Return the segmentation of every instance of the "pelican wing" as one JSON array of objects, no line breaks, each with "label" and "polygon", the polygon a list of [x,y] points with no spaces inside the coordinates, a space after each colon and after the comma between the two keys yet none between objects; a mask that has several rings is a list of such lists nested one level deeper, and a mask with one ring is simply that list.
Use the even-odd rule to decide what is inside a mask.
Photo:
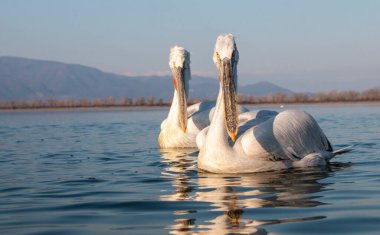
[{"label": "pelican wing", "polygon": [[[188,113],[188,118],[193,121],[193,122],[199,131],[210,125],[214,112],[215,108],[215,105],[216,101],[204,101],[206,102],[202,102],[194,104],[188,107],[187,111]],[[238,105],[238,113],[241,114],[250,113],[248,109],[244,106]],[[247,114],[244,118],[245,121],[248,120]],[[244,121],[240,121],[240,115],[239,117],[239,122],[243,122]]]},{"label": "pelican wing", "polygon": [[308,154],[320,151],[321,150],[332,151],[331,145],[314,118],[307,113],[302,111],[291,110],[282,112],[277,115],[272,117],[250,129],[245,132],[242,137],[242,147],[247,155],[256,158],[274,161],[285,160],[298,161]]},{"label": "pelican wing", "polygon": [[213,108],[215,105],[215,101],[209,101],[205,102],[202,102],[192,105],[188,108],[188,117],[189,121],[193,123],[198,132],[206,127],[210,124],[210,118],[209,120],[210,113]]},{"label": "pelican wing", "polygon": [[268,132],[271,128],[273,121],[278,114],[277,112],[265,110],[259,110],[246,113],[239,116],[239,120],[245,121],[239,127],[238,137],[239,141],[236,146],[240,147],[243,151],[244,155],[260,160],[275,160],[278,156],[277,152],[272,148],[270,152],[266,146],[271,146],[271,144],[275,143],[275,138]]},{"label": "pelican wing", "polygon": [[195,115],[197,115],[197,113],[212,109],[215,105],[215,101],[207,101],[203,102],[200,102],[192,105],[188,107],[187,112],[188,112],[188,116],[189,118]]},{"label": "pelican wing", "polygon": [[254,110],[256,111],[244,112],[240,113],[238,117],[239,123],[239,131],[238,133],[242,134],[250,128],[259,124],[275,116],[279,113],[275,111],[265,110]]}]

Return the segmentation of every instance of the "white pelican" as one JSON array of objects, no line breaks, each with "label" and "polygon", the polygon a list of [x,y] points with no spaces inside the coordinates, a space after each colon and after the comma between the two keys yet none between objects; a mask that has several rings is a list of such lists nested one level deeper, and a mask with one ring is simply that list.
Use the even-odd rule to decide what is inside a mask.
[{"label": "white pelican", "polygon": [[[196,136],[199,132],[210,124],[210,118],[213,112],[211,112],[215,105],[215,101],[197,103],[187,108],[187,100],[189,92],[189,80],[191,79],[190,64],[190,53],[182,47],[176,46],[170,49],[169,64],[173,74],[174,91],[173,100],[167,117],[161,124],[161,130],[158,139],[159,146],[162,148],[196,148]],[[239,112],[244,112],[248,110],[239,106]]]},{"label": "white pelican", "polygon": [[325,165],[337,154],[349,151],[349,149],[342,149],[334,152],[327,138],[315,120],[308,113],[301,111],[284,111],[280,113],[268,111],[259,111],[242,114],[250,117],[242,125],[238,126],[238,114],[236,108],[237,66],[239,55],[232,33],[217,37],[213,59],[218,71],[220,83],[219,93],[213,117],[210,126],[197,135],[197,144],[200,151],[198,157],[198,167],[206,171],[217,173],[245,173],[284,169],[296,167],[305,167]]}]

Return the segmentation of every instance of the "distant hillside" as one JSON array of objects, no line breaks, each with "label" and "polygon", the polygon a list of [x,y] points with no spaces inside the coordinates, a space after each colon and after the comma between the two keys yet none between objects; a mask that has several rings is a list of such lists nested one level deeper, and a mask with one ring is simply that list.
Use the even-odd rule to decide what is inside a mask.
[{"label": "distant hillside", "polygon": [[[0,56],[0,100],[31,100],[52,98],[56,99],[67,98],[99,98],[112,96],[118,99],[123,96],[131,98],[153,96],[166,100],[172,98],[173,90],[171,77],[160,77],[156,76],[144,77],[132,77],[103,72],[97,69],[77,64],[69,64],[57,62],[13,57]],[[190,85],[190,98],[215,98],[218,91],[218,80],[206,77],[193,76]],[[243,86],[239,86],[239,94],[251,96],[264,96],[271,93],[283,92],[290,95],[294,92],[267,82],[260,82],[255,84]]]},{"label": "distant hillside", "polygon": [[265,96],[270,94],[279,93],[283,93],[287,95],[290,95],[294,93],[294,92],[290,90],[276,85],[269,82],[259,82],[257,83],[240,87],[239,91],[237,91],[241,94],[258,96],[259,97]]}]

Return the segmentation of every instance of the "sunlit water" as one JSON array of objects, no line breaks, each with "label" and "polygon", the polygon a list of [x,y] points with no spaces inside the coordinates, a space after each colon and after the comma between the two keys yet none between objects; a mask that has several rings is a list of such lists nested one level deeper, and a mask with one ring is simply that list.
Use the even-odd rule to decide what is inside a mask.
[{"label": "sunlit water", "polygon": [[[255,174],[233,175],[219,175],[199,172],[196,163],[197,152],[160,152],[156,141],[161,120],[166,116],[168,109],[136,110],[96,110],[0,112],[0,234],[232,234],[380,234],[380,104],[351,104],[347,105],[317,105],[284,107],[307,110],[315,117],[335,148],[353,144],[356,151],[337,157],[332,165],[326,168],[313,168]],[[276,105],[269,108],[280,110]]]}]

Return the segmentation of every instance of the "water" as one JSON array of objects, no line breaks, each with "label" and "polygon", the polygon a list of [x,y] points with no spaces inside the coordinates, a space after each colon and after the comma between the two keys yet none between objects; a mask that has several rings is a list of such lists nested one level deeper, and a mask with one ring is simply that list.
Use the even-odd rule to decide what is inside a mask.
[{"label": "water", "polygon": [[[351,104],[347,105],[317,105],[285,107],[307,110],[315,117],[335,148],[355,144],[355,151],[338,157],[328,168],[313,168],[255,174],[233,175],[209,174],[198,172],[196,164],[197,152],[160,152],[156,143],[160,123],[167,113],[168,109],[136,110],[114,110],[28,111],[0,112],[0,234],[232,234],[380,234],[380,104]],[[270,109],[279,109],[275,105]]]}]

